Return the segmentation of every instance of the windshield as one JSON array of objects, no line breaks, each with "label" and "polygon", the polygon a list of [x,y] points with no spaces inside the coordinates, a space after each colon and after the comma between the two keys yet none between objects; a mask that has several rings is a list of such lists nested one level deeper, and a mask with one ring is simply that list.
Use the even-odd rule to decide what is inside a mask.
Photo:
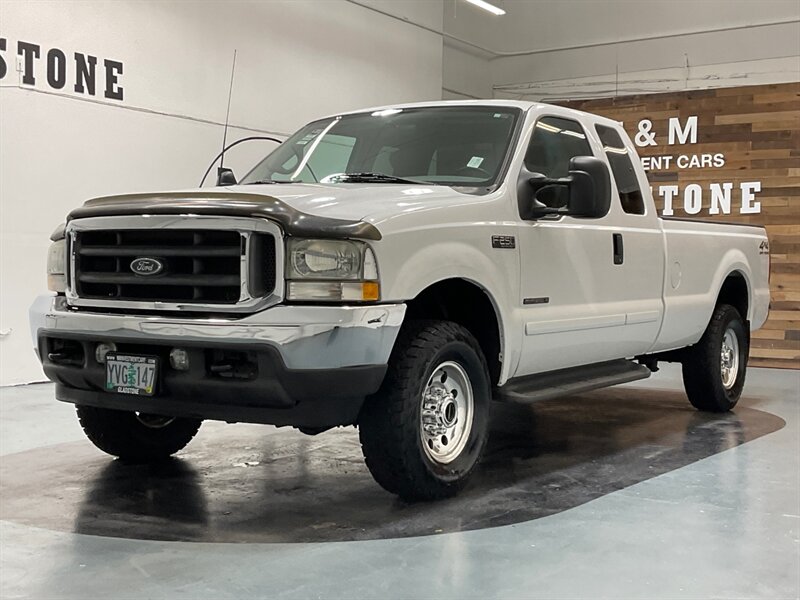
[{"label": "windshield", "polygon": [[243,178],[241,183],[278,182],[328,183],[345,182],[397,182],[480,187],[493,185],[499,176],[506,157],[519,115],[519,109],[503,107],[453,107],[394,109],[340,116],[311,123],[290,137]]}]

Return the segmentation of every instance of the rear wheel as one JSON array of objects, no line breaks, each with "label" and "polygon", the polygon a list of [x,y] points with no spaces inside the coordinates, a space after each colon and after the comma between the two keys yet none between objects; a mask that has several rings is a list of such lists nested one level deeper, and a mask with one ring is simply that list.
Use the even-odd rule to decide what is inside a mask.
[{"label": "rear wheel", "polygon": [[688,350],[682,364],[684,384],[688,398],[693,406],[699,410],[714,412],[725,412],[732,409],[739,400],[744,386],[749,349],[749,338],[743,318],[733,306],[721,304],[716,307],[708,326],[699,342]]},{"label": "rear wheel", "polygon": [[77,412],[81,426],[91,442],[102,451],[125,460],[139,462],[154,461],[166,458],[185,447],[198,431],[202,421],[195,419],[180,418],[86,406],[77,406]]},{"label": "rear wheel", "polygon": [[457,324],[445,321],[412,321],[403,327],[393,351],[385,380],[379,392],[367,400],[359,418],[360,439],[367,466],[378,483],[387,490],[409,501],[438,499],[454,495],[464,486],[479,460],[487,439],[490,390],[488,368],[478,343],[469,331]]}]

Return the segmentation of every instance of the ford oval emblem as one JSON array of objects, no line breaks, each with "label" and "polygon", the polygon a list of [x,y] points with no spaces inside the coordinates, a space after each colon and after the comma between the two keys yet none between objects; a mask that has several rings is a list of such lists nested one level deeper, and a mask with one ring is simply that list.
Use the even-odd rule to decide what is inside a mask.
[{"label": "ford oval emblem", "polygon": [[152,276],[161,273],[165,267],[164,263],[155,258],[144,257],[140,257],[133,260],[130,264],[131,271],[137,275],[146,276]]}]

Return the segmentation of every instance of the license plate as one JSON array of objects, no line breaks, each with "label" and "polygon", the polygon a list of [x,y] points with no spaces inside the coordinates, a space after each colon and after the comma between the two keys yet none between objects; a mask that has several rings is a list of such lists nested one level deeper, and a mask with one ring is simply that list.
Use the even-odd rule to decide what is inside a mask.
[{"label": "license plate", "polygon": [[159,361],[158,357],[146,356],[128,355],[113,353],[107,353],[106,358],[106,390],[110,392],[147,396],[153,396],[155,389],[158,372]]}]

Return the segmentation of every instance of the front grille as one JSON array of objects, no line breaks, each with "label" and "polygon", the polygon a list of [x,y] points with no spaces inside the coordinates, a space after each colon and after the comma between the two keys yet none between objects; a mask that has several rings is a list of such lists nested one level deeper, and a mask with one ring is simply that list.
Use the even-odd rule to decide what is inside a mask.
[{"label": "front grille", "polygon": [[[272,235],[257,233],[248,236],[240,232],[208,229],[145,229],[93,230],[76,230],[73,240],[74,271],[72,284],[78,299],[210,304],[235,304],[244,298],[266,296],[275,289],[275,240]],[[157,274],[144,275],[135,273],[131,265],[138,259],[152,259],[148,263],[160,265],[161,270]]]}]

